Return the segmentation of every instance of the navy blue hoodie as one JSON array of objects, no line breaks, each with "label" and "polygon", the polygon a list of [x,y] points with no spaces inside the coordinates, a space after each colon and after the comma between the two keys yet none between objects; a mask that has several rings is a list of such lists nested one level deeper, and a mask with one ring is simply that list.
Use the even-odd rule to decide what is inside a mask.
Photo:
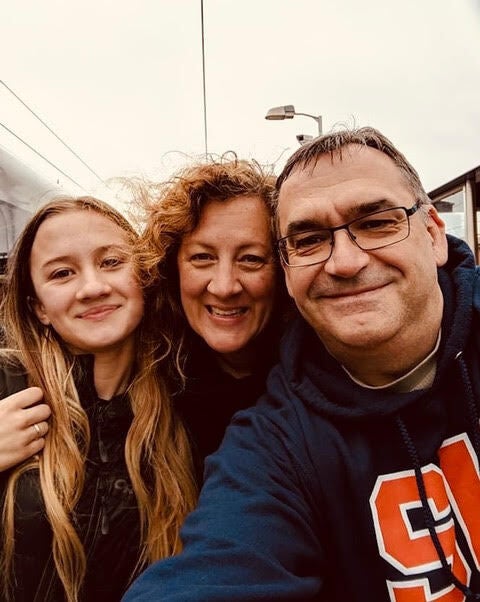
[{"label": "navy blue hoodie", "polygon": [[136,581],[124,598],[124,602],[161,600],[165,602],[285,601],[318,600],[333,602],[425,601],[453,602],[476,598],[472,592],[480,592],[480,480],[478,468],[480,449],[477,402],[480,396],[479,326],[476,305],[480,308],[480,287],[473,257],[465,243],[449,238],[449,263],[438,272],[445,303],[436,376],[431,388],[402,394],[362,388],[350,379],[307,324],[300,319],[291,327],[282,344],[280,364],[273,369],[268,380],[268,392],[254,408],[236,414],[219,451],[207,460],[207,477],[198,508],[187,520],[182,533],[185,549],[181,555],[153,565]]}]

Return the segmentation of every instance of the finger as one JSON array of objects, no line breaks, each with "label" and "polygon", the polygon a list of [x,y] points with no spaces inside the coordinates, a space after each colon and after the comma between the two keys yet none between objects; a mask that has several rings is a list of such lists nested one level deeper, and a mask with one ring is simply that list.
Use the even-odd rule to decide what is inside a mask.
[{"label": "finger", "polygon": [[32,425],[33,430],[36,435],[36,438],[42,438],[42,432],[40,428],[39,424],[36,423]]},{"label": "finger", "polygon": [[42,437],[31,442],[25,449],[25,455],[24,459],[27,459],[29,457],[38,453],[44,448],[45,444],[45,438]]},{"label": "finger", "polygon": [[45,445],[45,438],[40,438],[32,441],[23,447],[19,453],[12,455],[7,459],[0,460],[0,472],[1,472],[19,464],[29,458],[38,453],[42,451]]},{"label": "finger", "polygon": [[39,402],[43,399],[43,394],[42,390],[38,387],[30,387],[28,388],[13,394],[7,397],[2,400],[2,404],[7,403],[13,407],[22,408],[27,408]]},{"label": "finger", "polygon": [[[9,430],[29,430],[35,424],[46,421],[52,413],[50,409],[45,403],[31,408],[11,410],[9,412]],[[0,405],[4,402],[0,402]]]},{"label": "finger", "polygon": [[46,404],[39,404],[30,408],[26,408],[23,412],[24,418],[27,425],[45,421],[50,417],[51,413],[50,407]]},{"label": "finger", "polygon": [[33,441],[27,446],[24,448],[25,454],[24,452],[24,457],[22,461],[40,452],[44,448],[45,444],[45,438],[41,438]]},{"label": "finger", "polygon": [[39,423],[35,423],[29,426],[26,431],[27,436],[26,443],[28,444],[35,440],[44,439],[48,431],[48,424],[45,422],[41,422]]},{"label": "finger", "polygon": [[49,428],[49,426],[47,422],[43,421],[44,422],[40,422],[32,424],[30,428],[30,433],[33,434],[34,439],[38,439],[45,438],[48,432]]}]

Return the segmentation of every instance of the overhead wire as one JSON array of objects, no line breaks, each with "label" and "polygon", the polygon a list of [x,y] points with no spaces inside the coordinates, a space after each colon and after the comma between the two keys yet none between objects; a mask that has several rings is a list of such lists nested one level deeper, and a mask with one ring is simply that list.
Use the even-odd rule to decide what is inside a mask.
[{"label": "overhead wire", "polygon": [[0,126],[2,127],[17,139],[45,161],[65,177],[79,187],[84,190],[85,190],[83,186],[53,163],[38,151],[19,136],[4,124],[0,122]]},{"label": "overhead wire", "polygon": [[204,21],[204,11],[203,0],[201,0],[201,28],[202,50],[202,67],[203,89],[203,102],[204,124],[204,134],[205,154],[205,158],[208,158],[208,145],[207,114],[206,91],[206,79],[205,56],[205,44]]},{"label": "overhead wire", "polygon": [[[104,180],[60,137],[56,133],[36,112],[32,109],[1,79],[0,82],[8,91],[11,94],[45,127],[50,133],[82,163],[102,184],[105,184]],[[53,166],[53,164],[35,150],[38,154],[49,163]],[[56,167],[61,174],[66,175],[61,170]],[[65,176],[73,181],[69,176]],[[26,144],[21,138],[20,140]],[[30,149],[31,147],[27,144]]]}]

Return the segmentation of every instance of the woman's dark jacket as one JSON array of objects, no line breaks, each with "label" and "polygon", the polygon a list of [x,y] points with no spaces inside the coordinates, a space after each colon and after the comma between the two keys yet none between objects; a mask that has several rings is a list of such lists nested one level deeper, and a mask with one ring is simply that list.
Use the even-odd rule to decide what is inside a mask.
[{"label": "woman's dark jacket", "polygon": [[222,441],[226,428],[235,412],[253,406],[265,391],[268,372],[278,359],[278,348],[284,325],[280,319],[273,319],[256,342],[256,360],[253,372],[248,377],[236,378],[223,370],[217,360],[214,353],[198,336],[192,337],[186,369],[187,377],[186,389],[174,398],[176,409],[184,421],[190,440],[199,483],[203,480],[202,476],[205,457],[216,451]]},{"label": "woman's dark jacket", "polygon": [[[87,414],[90,426],[91,439],[86,466],[85,485],[75,511],[74,523],[87,555],[87,572],[80,598],[83,602],[118,602],[129,584],[139,556],[139,518],[136,500],[125,463],[124,453],[125,439],[133,417],[127,395],[119,395],[107,401],[99,399],[93,384],[93,364],[91,356],[81,356],[81,367],[75,380],[82,405]],[[52,532],[45,514],[44,505],[39,486],[38,470],[34,469],[21,476],[18,484],[15,511],[15,558],[14,563],[15,583],[13,597],[14,602],[59,602],[65,599],[52,557]],[[0,367],[0,400],[28,386],[26,377],[15,373],[6,367]],[[0,473],[0,497],[2,504],[9,471]]]}]

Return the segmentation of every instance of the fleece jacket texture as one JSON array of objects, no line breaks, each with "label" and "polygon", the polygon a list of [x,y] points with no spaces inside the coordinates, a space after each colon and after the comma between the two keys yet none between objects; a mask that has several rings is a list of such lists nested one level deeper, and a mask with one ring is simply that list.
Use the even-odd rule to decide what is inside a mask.
[{"label": "fleece jacket texture", "polygon": [[480,397],[480,276],[469,248],[462,241],[449,237],[449,262],[438,273],[445,302],[435,380],[430,388],[406,393],[366,389],[353,382],[307,324],[298,318],[282,341],[280,362],[269,375],[268,391],[254,408],[237,413],[218,452],[207,459],[207,477],[197,510],[188,517],[182,533],[185,549],[179,556],[152,565],[128,590],[123,602],[159,601],[166,602],[237,602],[268,601],[383,602],[458,601],[475,598],[480,589],[480,502],[478,401]]}]

